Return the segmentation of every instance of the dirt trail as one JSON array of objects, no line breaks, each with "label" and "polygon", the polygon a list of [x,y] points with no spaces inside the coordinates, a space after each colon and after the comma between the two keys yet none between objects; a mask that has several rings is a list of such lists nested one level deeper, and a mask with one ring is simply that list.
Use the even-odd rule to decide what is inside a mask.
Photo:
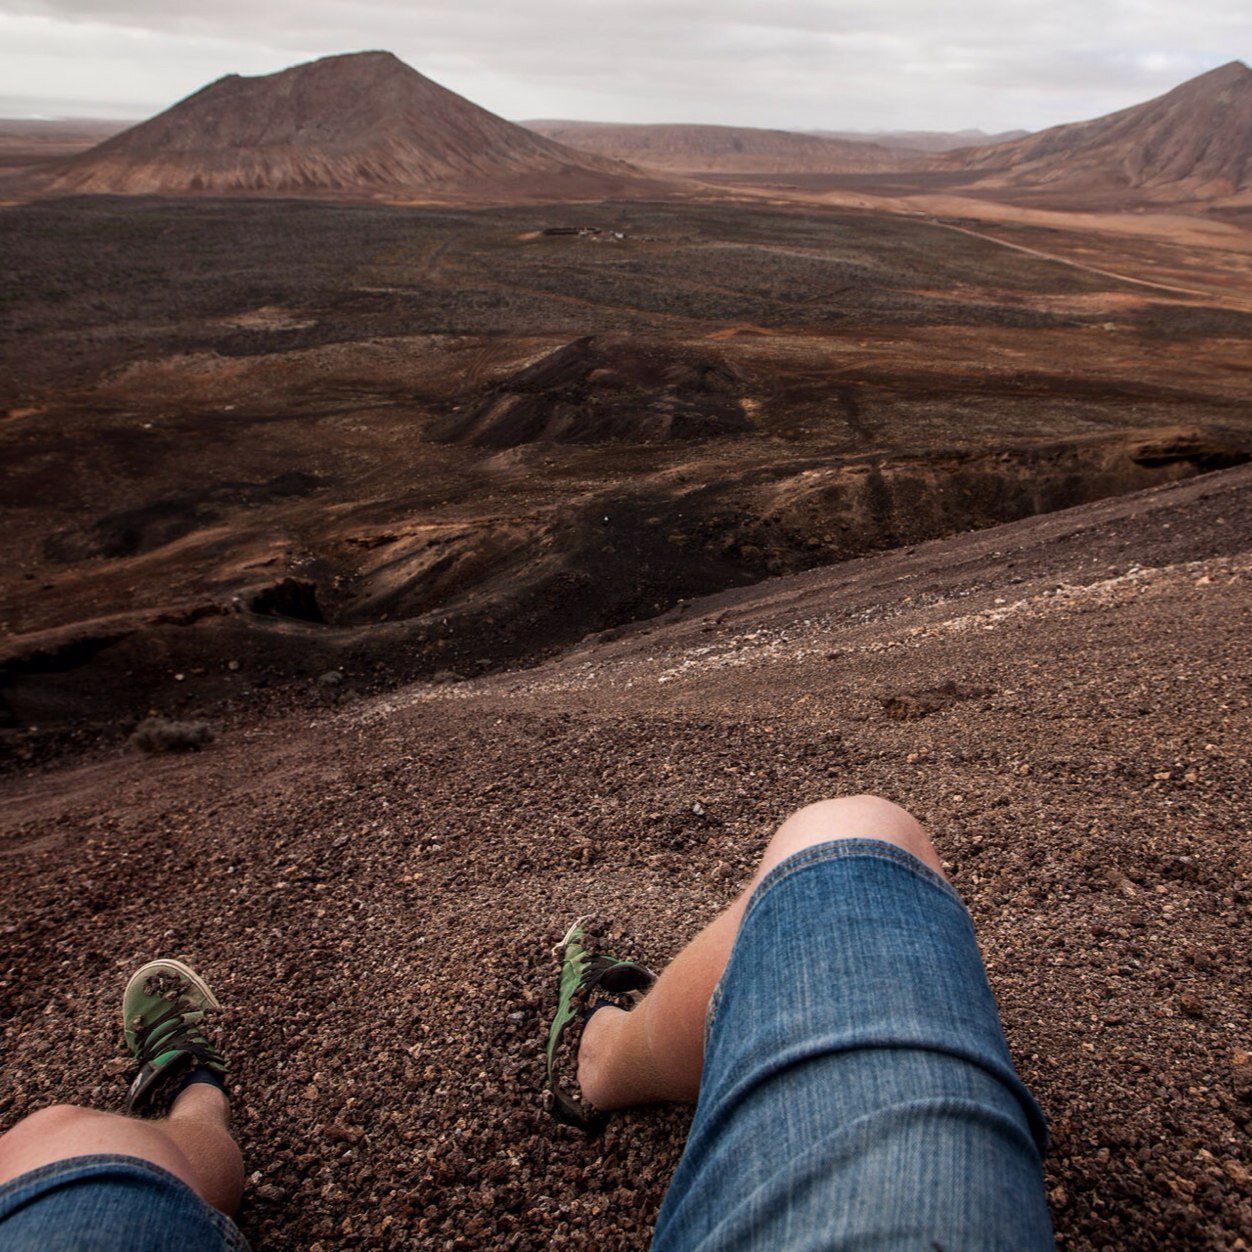
[{"label": "dirt trail", "polygon": [[1199,298],[1210,304],[1216,302],[1222,306],[1242,310],[1252,310],[1252,302],[1231,297],[1227,292],[1170,285],[1142,279],[1094,266],[1053,253],[1002,240],[993,235],[948,223],[932,220],[934,226],[990,242],[1011,250],[1058,263],[1084,272],[1149,289],[1156,290],[1176,295],[1184,295]]},{"label": "dirt trail", "polygon": [[1015,1059],[1052,1121],[1047,1185],[1062,1248],[1237,1248],[1249,1227],[1252,1015],[1249,1010],[1252,729],[1252,468],[1245,468],[726,593],[578,649],[539,669],[444,686],[424,685],[315,714],[302,710],[225,729],[210,750],[182,759],[114,758],[0,784],[6,903],[0,925],[0,1003],[6,1025],[0,1125],[55,1099],[118,1105],[116,999],[128,967],[159,953],[183,954],[205,971],[231,1012],[225,1028],[250,1179],[241,1223],[258,1248],[642,1248],[682,1143],[685,1115],[647,1110],[618,1118],[593,1146],[548,1122],[539,1095],[542,1033],[553,1002],[549,948],[572,915],[592,912],[618,948],[664,963],[743,883],[772,827],[794,807],[828,794],[871,790],[895,797],[926,820],[976,923]]}]

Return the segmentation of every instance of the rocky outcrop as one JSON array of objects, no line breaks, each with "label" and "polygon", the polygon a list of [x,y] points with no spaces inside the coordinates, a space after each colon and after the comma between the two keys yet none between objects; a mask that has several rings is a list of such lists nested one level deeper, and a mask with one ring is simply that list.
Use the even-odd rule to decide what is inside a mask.
[{"label": "rocky outcrop", "polygon": [[434,428],[436,440],[502,448],[529,443],[598,443],[613,440],[648,442],[705,438],[754,430],[740,399],[745,381],[740,371],[716,353],[624,334],[607,334],[580,338],[528,365]]}]

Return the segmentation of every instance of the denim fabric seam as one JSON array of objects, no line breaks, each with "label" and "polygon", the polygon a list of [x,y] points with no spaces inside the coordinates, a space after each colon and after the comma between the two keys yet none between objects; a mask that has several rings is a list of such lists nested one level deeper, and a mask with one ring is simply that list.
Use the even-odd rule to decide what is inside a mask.
[{"label": "denim fabric seam", "polygon": [[249,1246],[236,1225],[230,1218],[204,1200],[189,1184],[171,1172],[141,1157],[114,1153],[90,1153],[61,1159],[46,1163],[0,1184],[0,1209],[17,1198],[20,1204],[24,1192],[34,1191],[37,1197],[40,1188],[49,1181],[67,1183],[123,1171],[185,1190],[201,1206],[228,1248],[245,1249]]},{"label": "denim fabric seam", "polygon": [[[891,842],[865,837],[832,839],[811,845],[791,854],[770,869],[753,890],[739,924],[742,929],[767,891],[793,874],[826,861],[853,856],[882,860],[898,865],[930,885],[938,888],[957,904],[968,919],[968,912],[960,896],[948,881],[913,854]],[[704,1039],[706,1046],[721,1000],[728,961],[711,994],[705,1020]]]},{"label": "denim fabric seam", "polygon": [[126,1154],[108,1153],[87,1153],[48,1162],[16,1176],[0,1184],[0,1202],[28,1186],[41,1183],[48,1179],[72,1170],[94,1172],[101,1172],[111,1168],[128,1167],[149,1174],[162,1181],[173,1181],[184,1187],[188,1185],[171,1172],[146,1159]]},{"label": "denim fabric seam", "polygon": [[778,882],[812,865],[844,857],[855,856],[885,860],[898,865],[946,894],[965,911],[964,902],[949,882],[915,855],[891,842],[863,837],[830,840],[809,846],[790,855],[770,869],[753,891],[747,905],[740,926],[744,925],[765,893]]}]

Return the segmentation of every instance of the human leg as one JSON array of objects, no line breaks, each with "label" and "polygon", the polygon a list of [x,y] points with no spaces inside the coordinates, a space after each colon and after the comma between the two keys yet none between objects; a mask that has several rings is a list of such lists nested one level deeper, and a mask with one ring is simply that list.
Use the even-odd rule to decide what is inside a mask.
[{"label": "human leg", "polygon": [[218,1004],[199,975],[175,960],[148,962],[129,982],[123,1000],[124,1033],[137,1065],[125,1104],[131,1115],[153,1108],[158,1099],[169,1104],[165,1117],[140,1118],[61,1104],[30,1114],[0,1138],[0,1246],[7,1252],[34,1252],[52,1246],[67,1250],[125,1246],[133,1252],[222,1252],[226,1249],[247,1249],[247,1242],[227,1217],[238,1207],[243,1185],[242,1156],[229,1130],[229,1102],[221,1080],[227,1064],[201,1031],[201,1022]]},{"label": "human leg", "polygon": [[658,1252],[743,1248],[800,1249],[872,1248],[892,1252],[934,1247],[1039,1252],[1052,1246],[1040,1161],[1047,1135],[1040,1112],[1013,1069],[967,911],[942,876],[912,853],[879,840],[851,838],[802,847],[767,871],[748,902],[710,1010],[699,1100],[684,1152],[657,1220],[653,1247]]},{"label": "human leg", "polygon": [[875,796],[855,796],[810,804],[787,819],[768,843],[755,875],[741,894],[673,959],[638,1006],[628,1012],[614,1007],[603,1008],[589,1019],[580,1044],[578,1078],[581,1093],[591,1105],[605,1111],[656,1101],[695,1102],[703,1064],[706,1015],[710,998],[730,955],[744,910],[756,887],[771,870],[792,855],[817,844],[844,839],[873,839],[901,848],[941,875],[942,867],[925,831],[910,814],[895,804]]},{"label": "human leg", "polygon": [[222,1090],[199,1082],[179,1093],[165,1119],[146,1120],[74,1106],[57,1105],[32,1113],[0,1137],[0,1185],[30,1171],[64,1160],[95,1155],[126,1156],[150,1162],[185,1182],[204,1200],[228,1216],[237,1209],[243,1186],[242,1154],[229,1132],[229,1103]]}]

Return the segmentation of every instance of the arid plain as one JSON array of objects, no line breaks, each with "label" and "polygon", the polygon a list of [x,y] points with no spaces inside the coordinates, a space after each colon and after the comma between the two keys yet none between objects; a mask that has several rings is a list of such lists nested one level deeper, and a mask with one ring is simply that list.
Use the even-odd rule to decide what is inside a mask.
[{"label": "arid plain", "polygon": [[[227,1004],[240,1125],[251,1173],[242,1226],[261,1247],[642,1248],[682,1140],[684,1117],[646,1111],[617,1120],[594,1145],[551,1125],[542,1107],[539,1050],[555,975],[546,952],[573,915],[591,913],[615,944],[662,963],[744,882],[773,824],[802,802],[859,789],[891,795],[927,821],[977,924],[1015,1058],[1053,1123],[1048,1190],[1062,1248],[1247,1248],[1252,1025],[1248,1010],[1249,651],[1252,599],[1252,241],[1236,203],[1205,212],[1193,204],[973,191],[932,162],[889,171],[591,171],[623,194],[589,199],[458,189],[415,195],[16,196],[0,213],[2,287],[0,661],[0,860],[7,877],[0,986],[9,1056],[0,1079],[4,1122],[53,1098],[108,1102],[118,972],[167,947],[205,967]],[[149,714],[207,722],[216,739],[193,755],[145,758],[126,740]],[[15,137],[17,176],[33,150]]]},{"label": "arid plain", "polygon": [[[0,576],[4,620],[12,648],[6,694],[15,741],[125,727],[149,708],[210,713],[276,685],[308,685],[335,668],[357,692],[421,675],[466,676],[537,657],[588,634],[672,608],[681,599],[866,552],[1080,502],[1246,459],[1252,440],[1245,390],[1251,312],[1236,284],[1249,265],[1248,236],[1228,225],[1190,241],[781,204],[631,203],[476,210],[108,200],[57,201],[5,213],[10,277],[4,520],[12,559]],[[571,414],[566,433],[460,427],[455,418],[500,405],[526,367],[591,335],[542,389]],[[614,405],[632,414],[620,432],[592,427]]]}]

